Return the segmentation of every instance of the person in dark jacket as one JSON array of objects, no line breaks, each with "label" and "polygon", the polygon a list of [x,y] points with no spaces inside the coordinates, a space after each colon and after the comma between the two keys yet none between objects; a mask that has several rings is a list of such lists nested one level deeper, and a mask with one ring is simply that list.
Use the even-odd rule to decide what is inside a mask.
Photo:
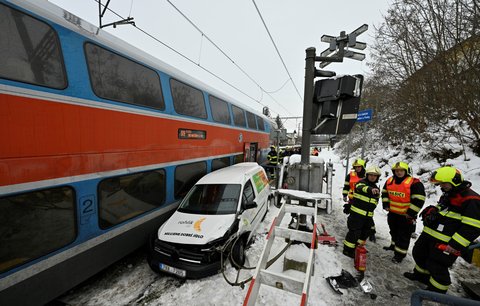
[{"label": "person in dark jacket", "polygon": [[268,171],[269,173],[271,178],[274,178],[275,176],[275,168],[277,167],[278,163],[278,158],[279,158],[278,154],[274,145],[273,145],[269,148],[271,149],[269,153],[267,154],[268,166]]},{"label": "person in dark jacket", "polygon": [[365,160],[359,158],[354,161],[352,165],[352,169],[346,177],[345,180],[342,195],[343,193],[343,198],[344,202],[349,202],[353,199],[353,195],[355,184],[359,182],[361,179],[365,178],[365,170],[366,164]]},{"label": "person in dark jacket", "polygon": [[349,210],[349,215],[347,223],[348,231],[344,241],[343,255],[354,258],[355,248],[358,244],[365,244],[367,238],[371,235],[374,211],[378,203],[380,193],[380,189],[376,184],[378,181],[381,174],[380,169],[375,166],[369,166],[366,171],[366,177],[358,182],[355,186],[353,197],[353,202],[350,204],[346,204],[346,210]]},{"label": "person in dark jacket", "polygon": [[384,250],[394,250],[394,256],[391,261],[395,263],[400,263],[406,256],[409,247],[411,235],[415,229],[416,218],[424,203],[425,199],[425,192],[424,185],[417,178],[413,178],[410,174],[410,169],[408,164],[404,162],[397,162],[392,167],[393,176],[388,178],[382,190],[382,199],[383,209],[390,211],[387,218],[391,237],[391,242],[390,246],[385,246]]},{"label": "person in dark jacket", "polygon": [[416,280],[427,284],[427,289],[435,292],[446,293],[451,282],[449,269],[460,255],[466,252],[468,247],[480,234],[480,196],[471,189],[471,183],[464,180],[462,173],[454,167],[441,167],[432,173],[430,180],[434,184],[439,185],[443,193],[437,205],[426,207],[421,214],[424,225],[423,231],[414,246],[412,253],[416,264],[412,272],[405,272],[404,276],[411,280]]}]

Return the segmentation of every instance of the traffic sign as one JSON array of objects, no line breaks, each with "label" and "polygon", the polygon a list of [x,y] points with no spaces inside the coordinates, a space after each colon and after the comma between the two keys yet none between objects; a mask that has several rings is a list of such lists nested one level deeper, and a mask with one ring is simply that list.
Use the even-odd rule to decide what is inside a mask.
[{"label": "traffic sign", "polygon": [[359,110],[357,117],[357,122],[363,122],[370,121],[372,119],[372,115],[373,111],[372,109],[368,109],[360,111]]}]

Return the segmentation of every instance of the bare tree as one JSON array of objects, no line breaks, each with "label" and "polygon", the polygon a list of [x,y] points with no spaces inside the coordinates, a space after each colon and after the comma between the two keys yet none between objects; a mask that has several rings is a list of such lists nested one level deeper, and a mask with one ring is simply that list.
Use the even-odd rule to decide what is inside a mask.
[{"label": "bare tree", "polygon": [[[383,120],[382,125],[387,141],[411,140],[420,133],[429,132],[428,128],[432,123],[470,143],[480,155],[480,70],[480,11],[479,0],[398,0],[393,3],[385,17],[384,21],[376,30],[376,41],[373,47],[373,76],[365,85],[370,87],[365,96],[379,99]],[[451,129],[446,122],[452,118],[459,119],[467,124],[470,133],[464,133],[457,129]]]}]

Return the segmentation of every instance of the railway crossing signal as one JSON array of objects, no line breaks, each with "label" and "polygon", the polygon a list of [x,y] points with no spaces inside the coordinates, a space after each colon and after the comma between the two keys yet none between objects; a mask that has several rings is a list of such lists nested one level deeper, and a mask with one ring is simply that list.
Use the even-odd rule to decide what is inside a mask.
[{"label": "railway crossing signal", "polygon": [[[365,59],[365,55],[361,53],[352,51],[351,52],[350,48],[360,50],[364,50],[366,47],[366,43],[357,41],[357,37],[363,33],[368,29],[368,24],[364,24],[358,28],[347,35],[343,30],[338,37],[323,35],[320,41],[325,42],[330,44],[328,48],[322,52],[321,51],[320,57],[315,61],[321,61],[320,68],[324,68],[332,62],[343,62],[344,57],[353,59],[361,61]],[[348,50],[344,49],[348,46]]]},{"label": "railway crossing signal", "polygon": [[357,41],[357,37],[368,29],[368,25],[364,24],[347,35],[343,30],[338,37],[323,35],[320,41],[329,43],[329,47],[318,56],[316,54],[316,49],[312,47],[306,50],[306,64],[303,121],[302,148],[301,164],[309,164],[309,147],[312,134],[348,134],[356,121],[363,82],[363,76],[359,75],[330,79],[323,79],[314,83],[315,77],[332,77],[337,74],[333,71],[319,70],[315,68],[315,62],[320,62],[319,68],[323,68],[332,62],[342,62],[345,57],[360,61],[365,59],[365,55],[350,49],[362,50],[366,49],[366,43]]}]

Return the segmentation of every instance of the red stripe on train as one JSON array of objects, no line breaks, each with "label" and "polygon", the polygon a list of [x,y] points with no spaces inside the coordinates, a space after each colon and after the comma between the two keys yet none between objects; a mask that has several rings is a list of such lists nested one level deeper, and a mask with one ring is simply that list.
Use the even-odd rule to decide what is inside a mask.
[{"label": "red stripe on train", "polygon": [[[258,142],[260,147],[268,147],[268,135],[264,133],[243,131],[172,119],[168,119],[75,105],[54,102],[30,98],[0,94],[0,137],[1,141],[0,160],[0,186],[56,178],[148,165],[243,151],[245,142]],[[207,140],[178,140],[178,128],[206,130]],[[239,142],[240,132],[244,138]]]}]

